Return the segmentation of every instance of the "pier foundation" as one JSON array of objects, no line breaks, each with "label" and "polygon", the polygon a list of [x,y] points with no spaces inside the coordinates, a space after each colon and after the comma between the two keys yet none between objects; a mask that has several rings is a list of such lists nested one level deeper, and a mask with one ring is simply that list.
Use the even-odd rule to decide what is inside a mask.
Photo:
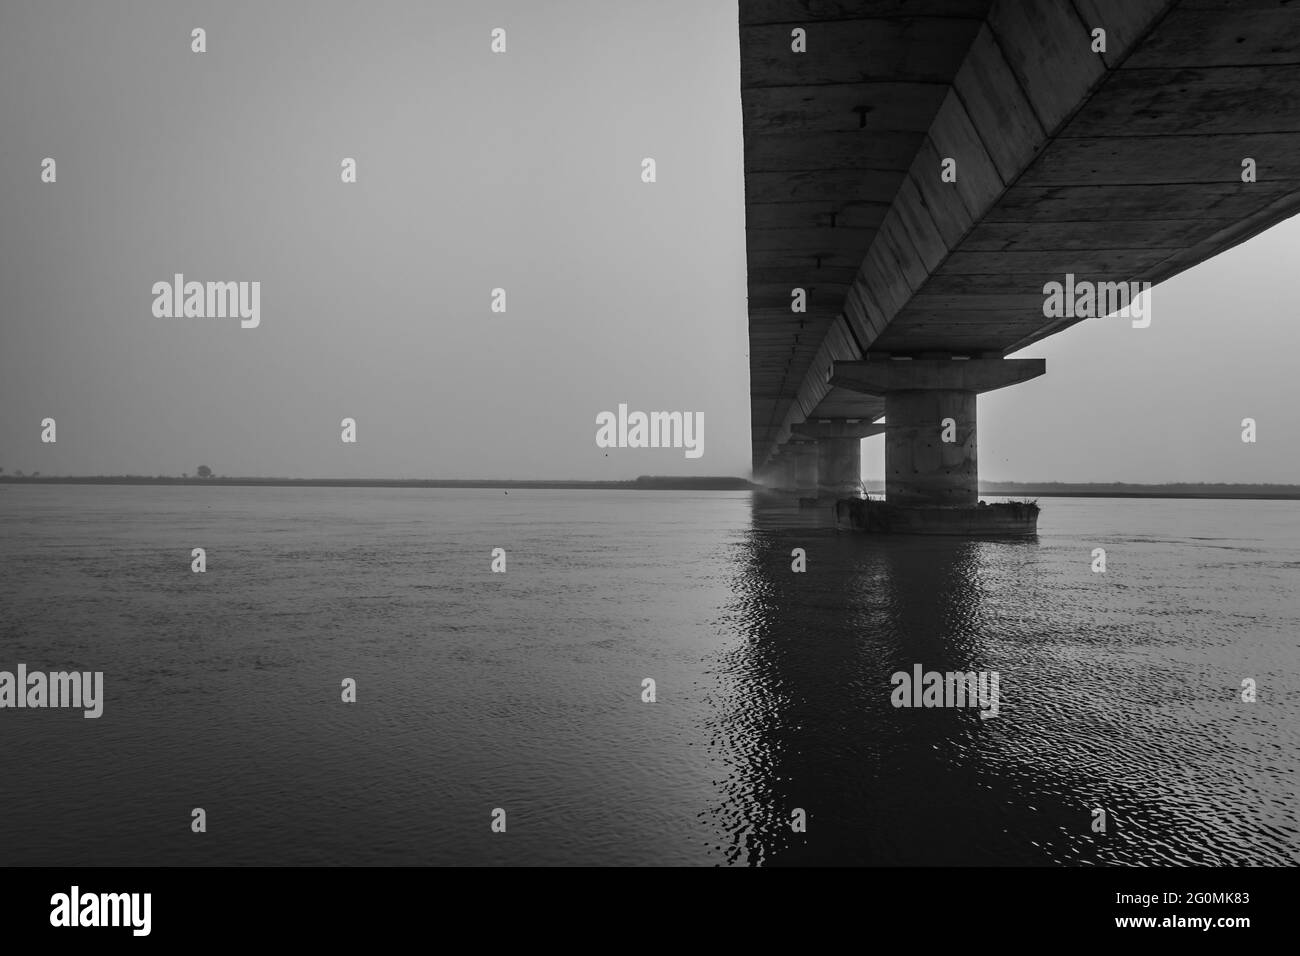
[{"label": "pier foundation", "polygon": [[885,398],[885,471],[887,511],[877,508],[872,522],[918,533],[978,534],[986,527],[998,533],[1032,533],[1036,528],[1037,510],[1019,509],[1010,524],[1004,507],[978,505],[977,395],[1042,375],[1045,371],[1045,359],[910,359],[873,358],[866,361],[834,363],[831,385]]}]

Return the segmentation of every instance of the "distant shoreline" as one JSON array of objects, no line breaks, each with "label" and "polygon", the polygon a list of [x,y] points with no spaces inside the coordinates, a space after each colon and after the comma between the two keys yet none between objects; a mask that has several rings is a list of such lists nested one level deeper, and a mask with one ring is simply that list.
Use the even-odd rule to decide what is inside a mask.
[{"label": "distant shoreline", "polygon": [[163,485],[206,486],[402,488],[435,488],[616,490],[759,490],[759,486],[745,479],[720,476],[692,477],[648,476],[622,481],[431,479],[360,479],[233,477],[194,478],[133,476],[18,476],[0,474],[0,484]]},{"label": "distant shoreline", "polygon": [[[600,490],[708,490],[763,491],[768,490],[744,478],[721,476],[647,476],[621,481],[576,480],[403,479],[358,479],[234,477],[197,478],[130,476],[20,476],[2,474],[0,484],[40,484],[262,487],[413,488]],[[1300,485],[1232,483],[1214,484],[1180,483],[1157,484],[1103,483],[1003,483],[984,484],[979,493],[986,496],[1039,497],[1279,500],[1300,500]],[[880,495],[883,489],[875,486],[867,490]]]},{"label": "distant shoreline", "polygon": [[980,494],[992,496],[1036,497],[1217,499],[1268,500],[1300,500],[1300,485],[1288,485],[1257,483],[1222,483],[1218,484],[1185,482],[1156,484],[1082,482],[1077,484],[1054,482],[1033,483],[992,482],[981,486]]},{"label": "distant shoreline", "polygon": [[981,488],[981,496],[1046,498],[1055,497],[1086,498],[1135,498],[1227,500],[1300,500],[1300,490],[1289,492],[1163,492],[1158,490],[1110,492],[1088,491],[1058,491],[1022,490],[1008,491]]}]

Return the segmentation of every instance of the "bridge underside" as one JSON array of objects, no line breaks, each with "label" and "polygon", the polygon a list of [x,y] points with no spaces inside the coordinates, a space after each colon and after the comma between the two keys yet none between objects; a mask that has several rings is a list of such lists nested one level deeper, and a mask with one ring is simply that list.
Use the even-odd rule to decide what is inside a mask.
[{"label": "bridge underside", "polygon": [[[1254,0],[748,0],[739,7],[744,118],[753,457],[758,472],[804,422],[874,421],[884,414],[888,395],[861,392],[847,363],[905,358],[929,361],[1002,358],[1083,318],[1044,315],[1044,285],[1052,281],[1160,282],[1300,211],[1300,5]],[[806,53],[791,50],[795,29],[806,30]],[[805,290],[807,312],[791,311],[795,289]],[[944,159],[955,160],[955,182],[941,176]],[[1093,30],[1105,29],[1105,52],[1095,51]],[[1255,181],[1243,181],[1243,161],[1255,164]]]}]

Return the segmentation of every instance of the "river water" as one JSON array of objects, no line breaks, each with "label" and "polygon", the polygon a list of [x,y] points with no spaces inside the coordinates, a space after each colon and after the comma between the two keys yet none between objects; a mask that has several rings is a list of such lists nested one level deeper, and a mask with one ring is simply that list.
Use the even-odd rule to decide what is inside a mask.
[{"label": "river water", "polygon": [[[819,515],[737,492],[549,491],[0,485],[0,671],[103,671],[103,716],[86,720],[78,710],[0,709],[0,847],[6,864],[692,864],[1292,864],[1300,861],[1296,782],[1300,735],[1300,507],[1291,502],[1044,499],[1037,540],[1006,542],[868,536],[821,526]],[[891,674],[923,670],[998,672],[1000,709],[893,707]],[[194,547],[206,549],[207,572],[190,571]],[[491,572],[493,548],[506,551],[506,573]],[[206,811],[207,832],[191,832],[193,809]],[[343,679],[356,681],[356,703],[342,702]],[[1093,549],[1106,550],[1106,573],[1093,572]],[[794,548],[806,553],[806,572],[792,571]],[[505,833],[491,829],[495,809],[505,810]],[[645,678],[654,679],[655,702],[642,701]],[[1241,700],[1247,678],[1258,699]]]}]

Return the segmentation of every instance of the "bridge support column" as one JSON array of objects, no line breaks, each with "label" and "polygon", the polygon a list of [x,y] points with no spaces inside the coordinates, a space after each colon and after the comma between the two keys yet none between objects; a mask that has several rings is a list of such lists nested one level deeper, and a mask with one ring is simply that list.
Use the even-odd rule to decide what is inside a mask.
[{"label": "bridge support column", "polygon": [[807,498],[818,497],[818,448],[816,443],[811,441],[800,441],[792,444],[795,464],[795,491],[800,497]]},{"label": "bridge support column", "polygon": [[975,506],[978,501],[977,435],[976,393],[972,391],[933,389],[890,392],[886,396],[885,470],[886,498],[890,503],[907,506]]},{"label": "bridge support column", "polygon": [[825,438],[817,440],[817,497],[833,499],[860,497],[861,442],[860,438]]},{"label": "bridge support column", "polygon": [[796,460],[790,450],[783,448],[778,454],[775,463],[775,471],[774,486],[776,490],[785,493],[793,493],[796,488]]},{"label": "bridge support column", "polygon": [[[885,397],[886,471],[886,502],[909,513],[892,512],[882,518],[928,533],[977,533],[990,529],[1013,529],[1024,517],[978,507],[977,420],[977,394],[1037,377],[1045,372],[1045,360],[971,359],[929,359],[897,360],[873,358],[862,362],[836,362],[830,382],[833,386]],[[945,519],[932,509],[971,509],[980,513],[977,517],[950,511]],[[1030,528],[1037,523],[1035,509]]]},{"label": "bridge support column", "polygon": [[883,432],[885,426],[858,420],[830,419],[799,423],[792,426],[792,433],[795,438],[816,441],[817,497],[829,499],[854,498],[860,497],[861,439]]},{"label": "bridge support column", "polygon": [[755,473],[754,480],[769,490],[776,491],[780,490],[786,486],[787,482],[786,471],[789,464],[779,455],[772,458],[759,470]]}]

